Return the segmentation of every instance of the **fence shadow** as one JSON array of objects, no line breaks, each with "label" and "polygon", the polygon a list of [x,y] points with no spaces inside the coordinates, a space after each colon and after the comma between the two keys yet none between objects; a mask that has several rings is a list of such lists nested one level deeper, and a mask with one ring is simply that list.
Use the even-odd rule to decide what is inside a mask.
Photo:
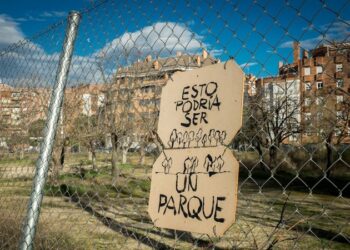
[{"label": "fence shadow", "polygon": [[69,190],[69,188],[65,183],[60,186],[61,191],[64,196],[69,198],[70,202],[74,203],[78,207],[89,213],[96,218],[106,226],[114,231],[119,233],[126,237],[133,238],[141,243],[156,249],[174,249],[174,246],[170,246],[157,240],[153,239],[138,232],[135,230],[142,231],[146,231],[147,234],[151,233],[165,238],[172,239],[176,238],[176,240],[193,244],[199,247],[210,248],[214,248],[219,250],[223,250],[224,248],[218,247],[212,242],[200,239],[193,238],[191,234],[186,232],[172,230],[168,230],[169,234],[164,233],[159,231],[141,228],[134,225],[129,224],[116,221],[116,220],[102,214],[92,207],[90,202],[85,200],[80,197],[75,193],[72,194]]},{"label": "fence shadow", "polygon": [[[350,197],[350,186],[348,181],[338,178],[334,177],[330,177],[326,178],[323,176],[300,176],[296,179],[296,175],[289,172],[282,170],[280,170],[275,172],[273,176],[285,189],[287,186],[289,191],[295,191],[306,192],[304,191],[309,190],[316,194],[324,194],[328,195],[337,196],[341,195],[348,198]],[[257,168],[250,172],[253,179],[258,183],[263,183],[271,177],[271,172]],[[244,167],[240,167],[239,177],[241,181],[249,178],[250,174],[248,170]],[[270,182],[263,187],[280,188],[282,187],[276,182]]]}]

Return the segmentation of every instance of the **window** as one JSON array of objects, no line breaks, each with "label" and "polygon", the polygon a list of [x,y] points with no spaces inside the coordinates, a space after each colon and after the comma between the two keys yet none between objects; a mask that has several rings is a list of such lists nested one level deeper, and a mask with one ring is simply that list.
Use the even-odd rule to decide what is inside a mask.
[{"label": "window", "polygon": [[336,64],[336,72],[342,72],[343,70],[343,64]]},{"label": "window", "polygon": [[338,111],[337,110],[336,115],[337,120],[341,120],[343,117],[343,112],[342,111]]},{"label": "window", "polygon": [[100,94],[98,95],[97,106],[99,107],[103,106],[104,102],[105,102],[105,98],[104,94]]},{"label": "window", "polygon": [[153,112],[150,114],[150,115],[152,119],[157,119],[159,116],[159,112],[157,111]]},{"label": "window", "polygon": [[306,134],[307,136],[311,136],[312,135],[312,131],[311,128],[307,128],[306,130]]},{"label": "window", "polygon": [[128,102],[127,105],[128,109],[131,109],[133,107],[133,103],[132,102]]},{"label": "window", "polygon": [[306,76],[310,75],[311,72],[310,67],[304,67],[304,75]]},{"label": "window", "polygon": [[309,82],[305,82],[305,89],[306,91],[310,91],[311,89],[311,83]]},{"label": "window", "polygon": [[155,92],[156,88],[156,86],[154,85],[148,85],[150,86],[145,86],[141,87],[141,91],[144,93]]},{"label": "window", "polygon": [[311,113],[305,113],[305,121],[310,121],[311,119]]},{"label": "window", "polygon": [[143,112],[140,114],[142,119],[148,119],[150,117],[150,113],[148,112]]},{"label": "window", "polygon": [[289,141],[297,141],[297,136],[295,134],[291,134],[293,135],[289,136]]},{"label": "window", "polygon": [[340,88],[344,87],[344,80],[342,79],[337,79],[336,81],[336,85],[339,89]]},{"label": "window", "polygon": [[323,71],[323,67],[321,66],[316,66],[316,72],[317,74],[321,74]]},{"label": "window", "polygon": [[321,121],[323,117],[323,113],[322,112],[318,112],[317,115],[317,120],[320,121]]},{"label": "window", "polygon": [[19,92],[15,92],[10,95],[15,98],[20,97],[20,93]]},{"label": "window", "polygon": [[156,99],[155,102],[156,106],[159,107],[160,107],[160,99]]},{"label": "window", "polygon": [[20,108],[13,108],[12,111],[14,113],[20,113]]},{"label": "window", "polygon": [[145,106],[146,104],[145,99],[141,99],[139,102],[140,107],[141,106]]},{"label": "window", "polygon": [[134,119],[134,114],[132,113],[128,113],[128,119],[129,121],[133,121]]},{"label": "window", "polygon": [[156,86],[155,89],[155,93],[158,95],[160,95],[162,90],[162,87],[160,86]]},{"label": "window", "polygon": [[341,134],[341,130],[339,128],[335,128],[334,133],[335,131],[335,136],[340,136]]},{"label": "window", "polygon": [[304,102],[305,106],[310,106],[311,104],[311,99],[307,97],[306,99],[305,97],[305,104]]},{"label": "window", "polygon": [[127,95],[128,93],[128,89],[124,88],[121,88],[119,91],[120,95],[123,96]]},{"label": "window", "polygon": [[323,87],[323,82],[317,82],[317,89],[322,89]]},{"label": "window", "polygon": [[324,100],[323,97],[316,97],[316,104],[319,105],[323,105]]},{"label": "window", "polygon": [[91,109],[91,101],[90,94],[83,94],[83,110],[82,110],[84,115],[90,115]]},{"label": "window", "polygon": [[336,100],[338,104],[343,102],[343,96],[341,95],[337,95],[336,98]]},{"label": "window", "polygon": [[318,136],[323,136],[324,134],[324,130],[323,129],[319,129],[318,134]]}]

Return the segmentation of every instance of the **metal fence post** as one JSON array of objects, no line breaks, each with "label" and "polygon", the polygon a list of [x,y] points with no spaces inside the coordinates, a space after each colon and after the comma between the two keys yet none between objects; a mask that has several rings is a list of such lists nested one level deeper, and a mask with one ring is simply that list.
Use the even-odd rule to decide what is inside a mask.
[{"label": "metal fence post", "polygon": [[66,84],[76,37],[81,16],[79,12],[73,11],[69,13],[65,38],[62,52],[60,56],[59,63],[56,75],[56,80],[54,85],[50,102],[49,111],[44,134],[44,140],[41,145],[40,155],[36,163],[36,170],[31,195],[27,210],[27,214],[23,225],[22,236],[20,244],[20,249],[32,249],[37,225],[39,217],[41,204],[43,197],[43,191],[46,180],[55,138],[62,103],[64,95],[64,91]]}]

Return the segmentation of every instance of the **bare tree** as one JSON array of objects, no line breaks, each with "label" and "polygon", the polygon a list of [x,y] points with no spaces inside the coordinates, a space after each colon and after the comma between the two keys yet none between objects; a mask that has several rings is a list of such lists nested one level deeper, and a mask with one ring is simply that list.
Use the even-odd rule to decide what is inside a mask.
[{"label": "bare tree", "polygon": [[104,59],[103,55],[97,63],[98,68],[101,74],[102,79],[105,86],[105,101],[103,111],[103,122],[105,129],[105,136],[110,135],[112,147],[111,158],[112,172],[111,170],[112,178],[112,184],[114,187],[117,183],[120,172],[118,165],[119,151],[122,147],[123,157],[123,162],[126,162],[126,158],[131,139],[132,133],[133,122],[129,113],[129,111],[132,107],[132,102],[134,87],[132,78],[126,77],[119,77],[117,72],[115,76],[109,81],[108,80],[103,67],[102,60]]},{"label": "bare tree", "polygon": [[348,138],[350,134],[349,124],[350,120],[350,98],[349,94],[341,89],[337,89],[327,97],[327,103],[326,108],[323,107],[318,113],[317,122],[318,126],[317,128],[320,139],[325,143],[326,151],[326,168],[325,170],[327,178],[331,176],[331,168],[333,164],[334,150],[335,146],[339,145],[343,143],[344,139]]},{"label": "bare tree", "polygon": [[266,92],[264,97],[257,97],[256,102],[253,102],[254,116],[257,125],[255,133],[259,134],[258,145],[263,145],[268,148],[270,160],[270,168],[274,168],[276,165],[277,152],[283,142],[289,138],[294,138],[300,135],[302,131],[302,125],[300,121],[300,111],[302,102],[300,98],[296,98],[289,94],[287,83],[282,86],[278,86],[279,90],[280,90],[278,94],[274,94],[271,98],[266,98]]},{"label": "bare tree", "polygon": [[88,149],[92,163],[92,169],[97,172],[96,157],[96,152],[97,146],[102,144],[103,136],[103,129],[101,125],[101,117],[99,113],[89,116],[82,114],[77,117],[74,122],[73,130],[71,133],[73,138]]}]

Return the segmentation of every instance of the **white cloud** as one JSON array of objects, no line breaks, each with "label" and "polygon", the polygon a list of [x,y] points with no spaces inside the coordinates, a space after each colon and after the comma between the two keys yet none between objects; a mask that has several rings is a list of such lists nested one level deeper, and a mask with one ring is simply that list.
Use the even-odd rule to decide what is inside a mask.
[{"label": "white cloud", "polygon": [[[300,42],[300,46],[305,49],[309,50],[314,48],[323,43],[327,41],[321,36],[318,36],[313,38],[302,40]],[[283,43],[278,47],[281,48],[292,48],[293,46],[293,41],[288,41]]]},{"label": "white cloud", "polygon": [[242,68],[248,68],[254,66],[258,64],[257,62],[248,62],[238,65]]},{"label": "white cloud", "polygon": [[28,15],[23,16],[25,17],[21,17],[13,18],[11,19],[17,22],[29,22],[27,21],[41,22],[45,21],[49,18],[60,18],[65,17],[69,14],[67,12],[61,11],[45,11],[40,14],[36,16]]},{"label": "white cloud", "polygon": [[[334,41],[344,42],[350,40],[350,24],[348,19],[343,21],[339,21],[322,25],[317,29],[322,33],[317,36],[302,40],[300,42],[301,47],[308,50],[313,49],[319,45],[324,43],[328,43]],[[293,44],[293,41],[286,41],[279,46],[279,48],[292,48]],[[305,30],[313,33],[317,32],[315,29],[309,28]]]},{"label": "white cloud", "polygon": [[133,61],[137,58],[143,58],[149,54],[156,56],[164,57],[175,54],[178,51],[184,51],[187,53],[194,53],[207,46],[202,41],[202,37],[192,31],[187,27],[184,24],[171,22],[158,22],[153,25],[145,27],[143,29],[133,32],[127,32],[108,43],[100,50],[93,55],[97,56],[101,56],[106,58],[120,55],[127,61]]},{"label": "white cloud", "polygon": [[67,12],[63,11],[46,11],[42,13],[39,15],[42,17],[66,17],[68,15]]},{"label": "white cloud", "polygon": [[18,26],[18,23],[8,16],[3,14],[0,14],[0,50],[4,48],[13,43],[15,43],[23,39],[24,35]]},{"label": "white cloud", "polygon": [[223,49],[213,49],[209,50],[209,52],[211,56],[216,57],[220,56],[224,53]]},{"label": "white cloud", "polygon": [[[112,79],[112,75],[116,71],[118,67],[128,65],[134,62],[138,59],[144,59],[146,55],[166,57],[174,54],[178,51],[183,51],[187,53],[197,53],[207,46],[201,41],[202,37],[193,32],[183,24],[168,22],[160,22],[133,32],[127,32],[109,42],[99,49],[89,55],[83,56],[73,55],[69,78],[69,84],[73,85],[84,83],[97,83],[102,82],[102,74],[100,69],[100,65],[102,66],[104,73],[108,80]],[[47,53],[40,45],[28,41],[7,51],[0,56],[0,76],[4,82],[13,86],[48,86],[54,83],[59,57],[59,52],[55,53]],[[219,50],[208,51],[215,54],[223,53]]]}]

